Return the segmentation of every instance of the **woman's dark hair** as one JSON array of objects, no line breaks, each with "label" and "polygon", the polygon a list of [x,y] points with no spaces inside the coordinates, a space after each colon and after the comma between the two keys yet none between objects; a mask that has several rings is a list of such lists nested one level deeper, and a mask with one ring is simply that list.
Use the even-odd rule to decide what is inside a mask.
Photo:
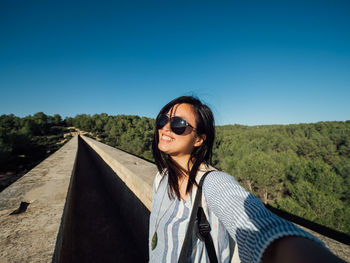
[{"label": "woman's dark hair", "polygon": [[[194,163],[189,173],[189,178],[186,193],[190,192],[194,184],[197,185],[195,178],[200,165],[204,162],[207,166],[211,163],[212,149],[215,136],[215,131],[214,118],[211,109],[197,98],[190,96],[181,96],[171,101],[162,108],[157,117],[157,120],[161,114],[165,114],[172,110],[176,104],[188,104],[192,105],[196,116],[196,132],[198,136],[206,135],[205,139],[200,147],[195,147],[192,152],[189,161],[187,170],[189,170],[190,162]],[[170,197],[174,198],[171,189],[180,200],[180,195],[178,183],[178,178],[182,177],[185,171],[177,163],[173,161],[169,155],[164,153],[158,149],[159,135],[157,127],[155,127],[154,137],[152,145],[153,156],[159,172],[163,173],[166,169],[168,173],[168,186],[169,184],[168,192]]]}]

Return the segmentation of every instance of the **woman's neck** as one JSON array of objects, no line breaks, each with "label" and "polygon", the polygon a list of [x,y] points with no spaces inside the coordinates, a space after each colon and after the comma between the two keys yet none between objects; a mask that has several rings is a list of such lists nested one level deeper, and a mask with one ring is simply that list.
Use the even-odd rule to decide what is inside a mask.
[{"label": "woman's neck", "polygon": [[182,157],[173,156],[171,157],[176,164],[187,174],[185,175],[189,175],[189,173],[193,165],[192,162],[189,162],[190,156],[190,155],[186,156],[180,156]]}]

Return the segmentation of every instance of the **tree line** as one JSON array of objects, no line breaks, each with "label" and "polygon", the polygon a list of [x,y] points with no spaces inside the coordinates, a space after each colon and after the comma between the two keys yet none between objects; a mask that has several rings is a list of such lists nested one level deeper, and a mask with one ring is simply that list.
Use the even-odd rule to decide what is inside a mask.
[{"label": "tree line", "polygon": [[63,139],[63,133],[65,130],[65,124],[60,115],[56,114],[53,116],[46,115],[42,111],[33,115],[29,115],[23,118],[18,117],[12,114],[0,116],[0,173],[15,173],[24,169],[28,170],[45,158],[51,153],[60,147],[57,142]]},{"label": "tree line", "polygon": [[[214,145],[212,163],[215,167],[227,172],[235,177],[247,190],[256,195],[265,203],[312,221],[332,228],[350,235],[350,121],[344,122],[321,122],[309,124],[276,125],[256,126],[230,125],[216,127],[216,139]],[[121,115],[113,116],[103,113],[93,115],[81,114],[74,117],[69,117],[59,123],[64,126],[73,126],[82,130],[90,132],[107,144],[148,160],[153,161],[151,150],[155,123],[154,119],[143,117],[127,115]],[[31,126],[22,119],[23,130],[28,130]],[[44,127],[40,132],[36,129],[36,133],[45,134]],[[49,126],[53,123],[58,124],[50,117]],[[0,147],[4,141],[3,137],[0,137]],[[41,123],[38,119],[35,123]],[[60,119],[56,115],[56,120]]]},{"label": "tree line", "polygon": [[85,114],[80,114],[73,118],[66,118],[67,125],[75,127],[85,131],[92,132],[94,135],[99,137],[103,142],[107,144],[143,158],[153,162],[153,158],[151,148],[153,138],[154,126],[154,120],[149,118],[132,115],[123,115],[111,116],[103,113],[101,114],[96,114],[92,116]]}]

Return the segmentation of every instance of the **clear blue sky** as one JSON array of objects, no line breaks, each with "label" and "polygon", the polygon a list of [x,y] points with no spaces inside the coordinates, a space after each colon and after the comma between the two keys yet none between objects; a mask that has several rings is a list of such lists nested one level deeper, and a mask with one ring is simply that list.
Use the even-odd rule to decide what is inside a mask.
[{"label": "clear blue sky", "polygon": [[13,114],[23,116],[42,111],[51,115],[57,113],[64,117],[83,113],[92,114],[105,112],[111,115],[126,114],[155,117],[162,106],[175,97],[182,95],[197,95],[212,107],[218,125],[239,123],[249,125],[303,123],[350,119],[350,1],[331,0],[327,1],[181,1],[60,1],[12,0],[0,2],[0,114]]}]

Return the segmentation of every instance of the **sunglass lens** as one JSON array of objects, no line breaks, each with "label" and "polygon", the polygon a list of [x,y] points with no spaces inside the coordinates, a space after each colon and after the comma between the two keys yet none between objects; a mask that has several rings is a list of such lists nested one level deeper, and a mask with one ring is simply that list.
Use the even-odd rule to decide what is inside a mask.
[{"label": "sunglass lens", "polygon": [[160,129],[162,128],[168,123],[169,119],[167,115],[163,114],[161,115],[160,115],[156,122],[157,128]]},{"label": "sunglass lens", "polygon": [[185,131],[187,127],[187,125],[186,120],[183,119],[179,117],[173,117],[171,123],[171,128],[173,132],[179,135],[183,134]]}]

